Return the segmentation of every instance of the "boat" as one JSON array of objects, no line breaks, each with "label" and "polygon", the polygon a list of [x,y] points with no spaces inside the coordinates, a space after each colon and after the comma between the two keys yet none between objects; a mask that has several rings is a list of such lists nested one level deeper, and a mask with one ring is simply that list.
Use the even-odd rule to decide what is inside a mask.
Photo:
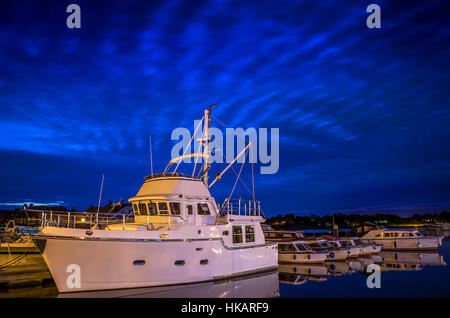
[{"label": "boat", "polygon": [[0,243],[0,253],[16,254],[29,253],[39,253],[39,251],[32,239],[31,237],[27,236],[22,236],[11,240],[5,241]]},{"label": "boat", "polygon": [[310,248],[306,242],[297,240],[299,241],[279,242],[278,245],[278,258],[279,262],[296,263],[317,263],[324,262],[327,258],[327,251],[315,251]]},{"label": "boat", "polygon": [[4,230],[4,232],[0,237],[0,253],[14,254],[33,253],[40,253],[29,234],[30,232],[21,231],[21,227],[16,227],[14,220],[9,220]]},{"label": "boat", "polygon": [[378,244],[374,243],[368,244],[362,242],[360,238],[356,237],[343,237],[339,238],[335,238],[335,242],[336,242],[338,247],[344,247],[349,248],[350,252],[349,257],[357,257],[360,255],[368,255],[378,253],[380,252],[383,246],[382,244]]},{"label": "boat", "polygon": [[[49,226],[44,224],[40,232],[33,235],[33,239],[40,250],[60,293],[172,285],[211,281],[260,272],[276,268],[278,264],[277,242],[266,242],[260,223],[265,222],[260,203],[254,199],[244,202],[239,199],[239,204],[230,205],[230,200],[226,200],[222,205],[217,204],[210,192],[211,186],[221,179],[222,175],[242,154],[246,155],[251,143],[209,184],[208,179],[208,171],[210,167],[211,106],[205,113],[197,128],[204,124],[203,132],[199,142],[203,150],[189,156],[203,159],[200,173],[196,176],[195,166],[192,174],[177,173],[177,168],[186,155],[172,159],[162,173],[152,174],[144,178],[144,182],[135,196],[129,199],[133,207],[133,216],[129,220],[124,214],[122,222],[104,225],[97,213],[96,224],[90,229],[74,228],[68,217],[67,227]],[[173,171],[168,170],[178,163]],[[43,215],[43,223],[47,220]]]},{"label": "boat", "polygon": [[361,246],[357,246],[352,240],[342,238],[331,236],[321,236],[320,238],[327,240],[331,246],[341,249],[346,250],[348,254],[348,258],[354,258],[359,257],[362,252],[362,248]]},{"label": "boat", "polygon": [[368,244],[383,244],[382,250],[387,250],[435,250],[442,245],[442,241],[443,237],[425,236],[417,230],[394,229],[390,229],[380,226],[375,226],[367,232],[361,237],[361,242]]},{"label": "boat", "polygon": [[349,253],[348,249],[336,247],[330,244],[326,239],[317,238],[311,237],[313,238],[305,238],[303,239],[305,244],[309,248],[315,251],[325,251],[327,254],[327,260],[344,260],[348,258]]}]

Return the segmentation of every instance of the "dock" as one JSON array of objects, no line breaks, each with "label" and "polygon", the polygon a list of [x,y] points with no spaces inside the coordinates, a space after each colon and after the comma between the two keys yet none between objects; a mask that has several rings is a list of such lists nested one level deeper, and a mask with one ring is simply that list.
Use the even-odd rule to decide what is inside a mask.
[{"label": "dock", "polygon": [[[32,292],[33,287],[38,287],[37,291],[40,295],[44,291],[46,287],[55,289],[53,279],[41,255],[39,254],[29,254],[25,255],[17,254],[0,254],[0,297],[20,297],[21,291],[30,298],[33,294]],[[35,295],[36,297],[40,297],[39,295]]]}]

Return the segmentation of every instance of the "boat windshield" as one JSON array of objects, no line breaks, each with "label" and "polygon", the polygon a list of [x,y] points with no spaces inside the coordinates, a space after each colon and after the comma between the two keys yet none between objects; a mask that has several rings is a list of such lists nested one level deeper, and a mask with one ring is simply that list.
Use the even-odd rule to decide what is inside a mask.
[{"label": "boat windshield", "polygon": [[297,243],[295,244],[298,250],[301,251],[307,251],[308,249],[304,244],[300,243]]},{"label": "boat windshield", "polygon": [[329,242],[324,241],[320,242],[319,241],[319,245],[322,247],[327,248],[332,246],[328,243]]},{"label": "boat windshield", "polygon": [[351,247],[352,245],[350,241],[340,241],[341,245],[344,247]]},{"label": "boat windshield", "polygon": [[354,241],[356,245],[363,245],[362,241],[358,239],[355,239]]}]

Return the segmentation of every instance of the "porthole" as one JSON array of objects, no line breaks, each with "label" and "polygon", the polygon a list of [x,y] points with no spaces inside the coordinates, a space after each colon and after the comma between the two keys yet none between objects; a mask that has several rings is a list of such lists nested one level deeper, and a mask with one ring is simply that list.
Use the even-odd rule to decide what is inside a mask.
[{"label": "porthole", "polygon": [[224,231],[223,230],[222,235],[227,236],[229,235],[229,232],[228,231]]},{"label": "porthole", "polygon": [[207,265],[208,263],[208,259],[204,259],[200,261],[200,265]]},{"label": "porthole", "polygon": [[135,260],[133,263],[133,265],[137,266],[141,266],[145,265],[146,261],[145,263],[145,260]]},{"label": "porthole", "polygon": [[181,266],[185,265],[185,261],[183,260],[178,260],[176,261],[175,262],[175,266]]},{"label": "porthole", "polygon": [[196,248],[196,251],[202,251],[204,249],[202,248]]}]

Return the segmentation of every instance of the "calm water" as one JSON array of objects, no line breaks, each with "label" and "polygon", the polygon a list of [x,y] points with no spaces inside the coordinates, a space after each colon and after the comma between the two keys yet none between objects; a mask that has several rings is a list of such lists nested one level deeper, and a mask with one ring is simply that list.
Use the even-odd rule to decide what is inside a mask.
[{"label": "calm water", "polygon": [[[278,270],[256,275],[225,281],[194,284],[180,286],[144,288],[123,290],[94,292],[58,295],[56,288],[52,285],[47,287],[16,289],[0,292],[0,297],[183,297],[252,297],[384,297],[450,297],[450,260],[450,238],[448,235],[437,252],[383,252],[378,255],[371,256],[343,262],[327,262],[323,264],[305,265],[280,264]],[[382,271],[381,278],[381,288],[369,289],[366,284],[367,276],[365,272],[368,265],[373,263],[380,265]]]}]

